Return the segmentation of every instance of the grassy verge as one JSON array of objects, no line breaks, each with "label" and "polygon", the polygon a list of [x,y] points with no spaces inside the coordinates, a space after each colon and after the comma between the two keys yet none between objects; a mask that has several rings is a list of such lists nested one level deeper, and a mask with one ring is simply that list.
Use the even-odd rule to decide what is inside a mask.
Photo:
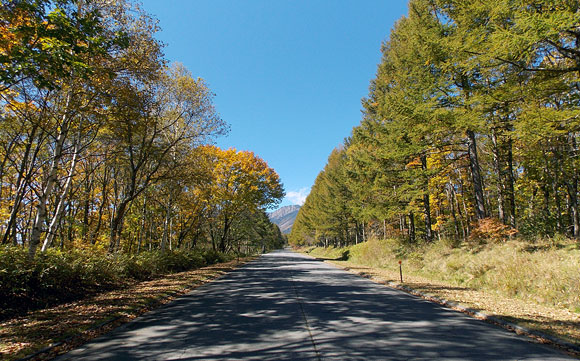
[{"label": "grassy verge", "polygon": [[128,321],[149,310],[169,301],[182,294],[196,287],[230,271],[252,258],[246,258],[241,260],[217,264],[199,269],[172,274],[149,281],[131,283],[122,289],[106,292],[78,301],[30,312],[23,316],[6,320],[0,323],[0,359],[15,360],[31,354],[57,343],[62,343],[34,359],[48,359],[56,355],[67,351]]},{"label": "grassy verge", "polygon": [[498,244],[454,246],[445,242],[439,242],[429,245],[411,247],[392,240],[373,240],[354,246],[337,249],[312,248],[302,250],[313,256],[322,258],[352,272],[371,276],[382,281],[399,283],[399,259],[403,264],[404,284],[418,291],[459,303],[468,307],[522,326],[555,336],[580,347],[580,250],[576,242],[566,241],[538,244],[516,241]]}]

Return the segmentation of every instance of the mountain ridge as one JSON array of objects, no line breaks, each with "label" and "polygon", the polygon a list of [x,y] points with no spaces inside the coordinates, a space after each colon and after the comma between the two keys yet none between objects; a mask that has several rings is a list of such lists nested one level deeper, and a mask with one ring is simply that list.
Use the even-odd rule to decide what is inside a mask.
[{"label": "mountain ridge", "polygon": [[268,217],[270,218],[271,222],[279,226],[280,230],[283,234],[290,234],[291,230],[297,215],[301,207],[300,205],[291,205],[282,207],[275,211],[268,213]]}]

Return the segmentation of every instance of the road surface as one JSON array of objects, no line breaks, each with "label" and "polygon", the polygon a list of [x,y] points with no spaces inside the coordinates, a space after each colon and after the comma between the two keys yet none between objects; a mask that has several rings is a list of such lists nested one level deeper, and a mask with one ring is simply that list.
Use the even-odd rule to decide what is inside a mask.
[{"label": "road surface", "polygon": [[437,359],[476,360],[556,360],[569,358],[556,349],[534,343],[529,339],[413,296],[372,282],[312,258],[287,251],[278,251],[263,256],[224,277],[200,287],[188,294],[119,328],[114,331],[62,356],[60,360],[346,360],[433,360]]}]

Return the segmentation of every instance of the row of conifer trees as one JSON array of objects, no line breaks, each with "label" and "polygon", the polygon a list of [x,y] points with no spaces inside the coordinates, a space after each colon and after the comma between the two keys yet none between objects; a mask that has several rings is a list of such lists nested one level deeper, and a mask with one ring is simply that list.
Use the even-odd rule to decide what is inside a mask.
[{"label": "row of conifer trees", "polygon": [[580,237],[580,223],[578,189],[580,110],[580,3],[573,0],[501,0],[479,1],[447,0],[410,0],[408,15],[399,20],[382,46],[382,59],[363,104],[363,119],[341,146],[333,151],[298,216],[289,240],[294,244],[334,243],[339,244],[358,242],[372,234],[380,236],[399,236],[430,241],[437,237],[461,239],[469,237],[560,234]]}]

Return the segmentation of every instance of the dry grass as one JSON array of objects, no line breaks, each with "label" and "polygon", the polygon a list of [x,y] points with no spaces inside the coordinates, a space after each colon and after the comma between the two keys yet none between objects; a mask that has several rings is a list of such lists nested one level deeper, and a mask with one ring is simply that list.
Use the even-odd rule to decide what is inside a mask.
[{"label": "dry grass", "polygon": [[[173,274],[151,281],[135,283],[124,289],[103,293],[86,299],[41,310],[31,312],[24,316],[10,319],[0,323],[0,360],[16,360],[59,342],[66,341],[49,352],[40,355],[34,359],[48,359],[60,353],[65,352],[134,318],[143,313],[220,276],[232,270],[251,258],[209,266],[195,270]],[[98,327],[110,320],[114,321]]]},{"label": "dry grass", "polygon": [[[394,241],[378,241],[374,240],[344,249],[310,249],[310,255],[326,258],[332,263],[356,273],[369,275],[386,282],[399,282],[398,260],[403,259],[404,284],[418,291],[459,303],[463,305],[504,319],[513,323],[558,337],[576,345],[580,345],[580,251],[576,243],[569,241],[559,244],[533,244],[517,241],[498,244],[457,248],[442,242],[410,250]],[[350,258],[346,261],[338,259],[347,249]]]}]

